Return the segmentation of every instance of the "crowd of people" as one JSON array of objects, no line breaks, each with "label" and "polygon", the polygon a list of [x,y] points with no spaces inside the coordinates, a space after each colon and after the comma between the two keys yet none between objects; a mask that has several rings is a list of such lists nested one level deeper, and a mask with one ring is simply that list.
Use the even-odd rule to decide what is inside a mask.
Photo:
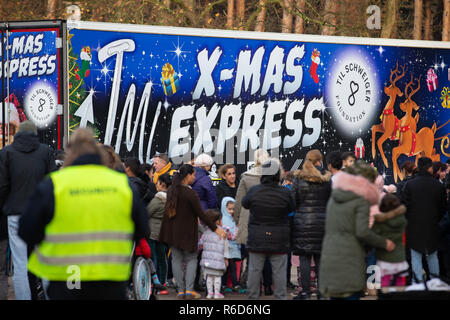
[{"label": "crowd of people", "polygon": [[[7,299],[8,290],[7,267],[7,249],[11,251],[14,269],[13,280],[16,300],[41,299],[40,287],[48,299],[127,299],[133,257],[142,256],[150,262],[156,295],[167,295],[170,288],[176,289],[177,299],[223,299],[225,295],[239,293],[248,295],[248,299],[258,299],[262,294],[279,299],[310,300],[314,294],[318,299],[336,299],[355,300],[367,294],[377,295],[368,281],[370,266],[376,266],[380,273],[380,287],[411,285],[432,278],[450,278],[450,220],[447,212],[450,186],[450,165],[421,156],[416,163],[405,161],[400,168],[404,178],[396,185],[385,185],[383,177],[371,164],[358,160],[352,152],[329,151],[325,156],[317,149],[308,151],[300,169],[286,172],[280,161],[261,148],[254,152],[254,167],[239,175],[234,164],[224,164],[219,169],[220,181],[215,185],[208,174],[214,162],[209,154],[201,154],[176,167],[166,154],[156,154],[149,165],[131,157],[122,160],[110,146],[98,144],[87,129],[77,129],[65,151],[54,155],[50,148],[40,143],[33,123],[27,121],[21,124],[13,143],[0,151],[0,198],[2,209],[0,251],[0,299]],[[75,265],[80,268],[79,287],[68,286],[68,268]],[[298,281],[291,282],[292,267],[296,268]],[[288,296],[288,289],[295,289],[295,294]]]}]

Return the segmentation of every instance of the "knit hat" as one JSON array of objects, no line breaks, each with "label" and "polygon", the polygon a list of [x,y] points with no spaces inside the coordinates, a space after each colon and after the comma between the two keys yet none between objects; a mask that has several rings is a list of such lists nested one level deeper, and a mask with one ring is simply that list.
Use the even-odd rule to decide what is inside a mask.
[{"label": "knit hat", "polygon": [[37,128],[36,126],[32,121],[28,120],[19,124],[18,132],[31,132],[37,135]]},{"label": "knit hat", "polygon": [[195,166],[202,167],[211,166],[214,162],[212,158],[207,154],[201,154],[196,158],[194,162]]}]

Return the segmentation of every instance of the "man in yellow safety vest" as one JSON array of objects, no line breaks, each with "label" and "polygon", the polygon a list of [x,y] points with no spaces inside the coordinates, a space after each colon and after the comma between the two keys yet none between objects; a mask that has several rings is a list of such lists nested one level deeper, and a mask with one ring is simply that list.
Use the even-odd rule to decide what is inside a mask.
[{"label": "man in yellow safety vest", "polygon": [[19,234],[28,245],[36,246],[29,260],[28,268],[30,272],[50,282],[46,291],[49,299],[127,299],[127,287],[131,272],[131,261],[133,242],[149,236],[149,225],[146,211],[138,196],[134,194],[128,183],[127,176],[104,166],[104,155],[94,139],[91,130],[79,129],[73,135],[67,149],[67,155],[62,170],[53,173],[37,187],[20,221]]}]

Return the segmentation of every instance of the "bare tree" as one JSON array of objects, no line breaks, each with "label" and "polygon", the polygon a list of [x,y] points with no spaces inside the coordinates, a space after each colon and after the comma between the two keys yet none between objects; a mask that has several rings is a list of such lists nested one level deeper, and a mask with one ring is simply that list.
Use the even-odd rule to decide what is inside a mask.
[{"label": "bare tree", "polygon": [[227,29],[231,29],[233,28],[234,16],[234,0],[228,0],[227,13],[227,18],[226,27]]},{"label": "bare tree", "polygon": [[[297,14],[295,20],[295,33],[300,33],[298,34],[304,33],[304,21],[303,17],[299,14]],[[296,8],[299,13],[304,14],[305,10],[305,0],[297,0],[296,3]]]},{"label": "bare tree", "polygon": [[236,13],[238,26],[239,30],[244,30],[244,24],[245,6],[245,0],[236,0]]},{"label": "bare tree", "polygon": [[450,19],[450,0],[444,0],[443,26],[442,37],[442,41],[449,41],[450,39],[449,31]]},{"label": "bare tree", "polygon": [[260,0],[259,3],[259,10],[260,10],[257,16],[255,31],[264,32],[265,27],[266,13],[266,0]]},{"label": "bare tree", "polygon": [[384,22],[382,27],[381,36],[383,38],[395,38],[397,35],[397,22],[398,18],[399,4],[398,0],[387,0],[386,7],[386,13]]},{"label": "bare tree", "polygon": [[57,17],[55,17],[57,2],[57,0],[48,0],[47,3],[47,18],[50,19],[54,19]]},{"label": "bare tree", "polygon": [[424,31],[424,39],[427,40],[432,40],[432,21],[431,2],[429,1],[425,1],[425,12]]},{"label": "bare tree", "polygon": [[423,6],[423,0],[415,0],[414,3],[414,24],[413,37],[416,41],[422,39],[422,26]]},{"label": "bare tree", "polygon": [[[335,26],[337,22],[336,16],[337,12],[337,8],[338,2],[334,0],[327,0],[325,1],[324,14],[324,19],[326,23],[328,23],[323,26],[322,35],[331,35],[335,34]],[[334,26],[332,26],[326,25],[330,24]]]},{"label": "bare tree", "polygon": [[291,33],[292,31],[293,19],[292,10],[293,4],[293,0],[283,0],[284,5],[283,8],[282,30],[283,33]]}]

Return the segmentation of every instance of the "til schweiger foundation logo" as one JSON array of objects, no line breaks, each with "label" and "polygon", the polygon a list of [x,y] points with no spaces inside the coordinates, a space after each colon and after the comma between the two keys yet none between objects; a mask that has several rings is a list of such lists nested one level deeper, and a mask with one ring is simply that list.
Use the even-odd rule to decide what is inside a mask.
[{"label": "til schweiger foundation logo", "polygon": [[376,108],[376,96],[377,89],[376,78],[376,73],[372,70],[370,65],[363,58],[352,55],[338,61],[328,82],[330,89],[328,92],[328,99],[332,102],[333,112],[338,123],[341,127],[346,128],[348,134],[349,128],[355,132],[360,129],[366,130],[373,116],[373,113]]},{"label": "til schweiger foundation logo", "polygon": [[30,120],[34,122],[38,128],[44,128],[52,124],[56,117],[57,111],[57,97],[54,91],[50,86],[40,83],[31,88],[28,92],[25,98],[25,108],[26,114]]}]

